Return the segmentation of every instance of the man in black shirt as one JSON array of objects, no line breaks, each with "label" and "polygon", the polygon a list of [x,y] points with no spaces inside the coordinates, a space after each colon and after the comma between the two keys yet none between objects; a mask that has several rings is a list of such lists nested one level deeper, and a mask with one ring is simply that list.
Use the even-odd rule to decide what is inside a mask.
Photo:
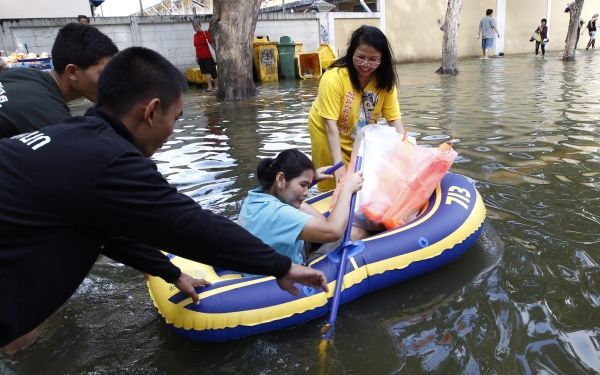
[{"label": "man in black shirt", "polygon": [[71,23],[61,28],[56,38],[52,49],[53,69],[48,73],[33,69],[15,68],[0,73],[0,138],[9,137],[63,121],[72,116],[65,102],[84,97],[95,103],[96,97],[96,84],[99,76],[107,63],[119,50],[108,37],[92,26]]},{"label": "man in black shirt", "polygon": [[[98,104],[83,116],[69,119],[60,124],[0,141],[0,286],[0,347],[33,329],[68,299],[84,278],[101,252],[109,251],[124,263],[140,269],[157,267],[162,270],[164,258],[157,257],[156,247],[180,256],[242,272],[275,276],[281,288],[297,294],[294,282],[328,290],[325,278],[320,271],[294,264],[232,221],[203,209],[189,197],[176,191],[157,170],[155,163],[149,158],[169,137],[183,108],[184,77],[174,66],[156,52],[140,47],[132,47],[118,54],[106,67],[98,82]],[[203,280],[193,279],[166,267],[160,276],[171,283],[177,276],[181,290],[197,299],[193,286],[202,284]],[[129,243],[140,243],[147,247],[147,251],[141,246],[135,251],[127,251]]]},{"label": "man in black shirt", "polygon": [[[33,69],[13,69],[0,76],[0,138],[38,129],[44,126],[58,123],[72,116],[65,102],[83,96],[92,101],[96,101],[96,86],[99,75],[110,58],[119,51],[110,38],[94,28],[71,24],[62,28],[57,35],[52,51],[54,63],[54,69],[50,74]],[[160,276],[191,296],[196,302],[198,297],[192,287],[206,284],[203,280],[193,279],[184,274],[159,251],[142,244],[122,238],[113,238],[101,247],[101,253],[121,262],[126,262],[133,267],[151,275]]]}]

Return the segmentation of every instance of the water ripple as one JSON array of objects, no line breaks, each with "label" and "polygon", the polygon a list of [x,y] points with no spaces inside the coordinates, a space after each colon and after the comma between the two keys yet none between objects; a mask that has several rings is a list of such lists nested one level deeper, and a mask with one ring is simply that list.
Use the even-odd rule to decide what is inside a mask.
[{"label": "water ripple", "polygon": [[[597,322],[600,303],[600,93],[600,54],[580,51],[575,63],[563,63],[552,51],[544,60],[528,55],[487,60],[459,60],[460,74],[454,78],[434,74],[440,63],[398,65],[399,96],[404,124],[421,145],[434,146],[451,139],[460,156],[451,169],[474,179],[489,212],[481,242],[457,262],[425,276],[364,297],[341,307],[330,373],[476,373],[575,374],[597,372],[600,367],[600,333]],[[212,373],[315,373],[318,368],[316,348],[321,320],[300,327],[222,345],[194,345],[172,335],[151,305],[140,274],[102,259],[74,296],[43,328],[46,337],[32,350],[12,363],[23,374],[45,373],[120,373],[124,372],[192,374],[203,368]],[[316,80],[261,84],[256,98],[234,103],[222,103],[193,89],[185,97],[184,118],[178,122],[172,138],[152,157],[170,182],[205,207],[235,219],[246,192],[257,184],[254,173],[259,160],[291,147],[311,153],[306,118],[317,92]],[[81,103],[72,112],[81,113],[85,104]]]}]

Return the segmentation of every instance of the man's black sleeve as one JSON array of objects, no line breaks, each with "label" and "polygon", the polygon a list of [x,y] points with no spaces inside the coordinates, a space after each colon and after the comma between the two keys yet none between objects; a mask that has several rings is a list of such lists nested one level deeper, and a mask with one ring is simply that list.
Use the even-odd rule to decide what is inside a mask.
[{"label": "man's black sleeve", "polygon": [[288,257],[278,254],[274,250],[231,220],[203,209],[189,197],[176,191],[156,169],[156,165],[149,159],[134,151],[124,154],[111,162],[98,181],[90,199],[93,215],[87,219],[95,221],[95,225],[114,236],[126,237],[189,259],[246,273],[269,275],[282,278],[291,268],[291,261]]},{"label": "man's black sleeve", "polygon": [[160,277],[167,282],[172,283],[178,279],[181,274],[181,270],[176,266],[171,263],[167,256],[158,250],[147,245],[124,238],[112,238],[105,243],[101,250],[101,253],[120,263],[126,264],[140,271],[151,275]]}]

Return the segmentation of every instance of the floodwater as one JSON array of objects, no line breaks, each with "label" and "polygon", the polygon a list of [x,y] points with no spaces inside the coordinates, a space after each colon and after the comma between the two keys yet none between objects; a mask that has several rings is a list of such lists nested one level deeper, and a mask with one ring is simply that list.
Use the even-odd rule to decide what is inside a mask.
[{"label": "floodwater", "polygon": [[[454,138],[459,157],[451,170],[474,178],[489,212],[482,238],[462,259],[438,271],[364,297],[340,308],[333,349],[322,368],[318,360],[319,329],[325,318],[294,328],[222,344],[201,344],[189,342],[172,334],[151,304],[142,274],[104,258],[99,261],[75,295],[42,326],[42,337],[34,347],[5,362],[19,374],[285,374],[292,373],[373,374],[463,373],[474,374],[579,374],[600,372],[600,53],[580,51],[575,62],[563,63],[555,53],[543,59],[528,55],[480,61],[476,59],[460,60],[458,77],[447,77],[434,74],[440,63],[398,65],[399,93],[404,123],[421,144],[436,144]],[[170,141],[154,156],[161,170],[174,185],[206,207],[235,219],[246,192],[255,185],[254,172],[259,156],[270,156],[294,146],[310,154],[306,117],[317,90],[317,81],[260,85],[257,98],[237,103],[217,103],[214,97],[193,89],[186,95],[184,115]]]}]

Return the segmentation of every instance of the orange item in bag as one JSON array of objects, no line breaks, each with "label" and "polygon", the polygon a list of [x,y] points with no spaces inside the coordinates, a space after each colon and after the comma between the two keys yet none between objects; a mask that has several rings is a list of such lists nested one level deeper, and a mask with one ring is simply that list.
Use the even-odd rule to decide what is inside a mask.
[{"label": "orange item in bag", "polygon": [[[401,171],[402,177],[394,181],[394,191],[392,201],[380,220],[388,230],[402,225],[411,219],[425,203],[429,198],[445,174],[450,168],[457,155],[450,145],[445,143],[436,148],[427,148],[411,144],[407,142],[401,142],[395,150],[392,158],[397,164],[393,166]],[[385,175],[399,172],[394,172],[388,168],[381,171]],[[387,201],[391,197],[385,197]]]}]

